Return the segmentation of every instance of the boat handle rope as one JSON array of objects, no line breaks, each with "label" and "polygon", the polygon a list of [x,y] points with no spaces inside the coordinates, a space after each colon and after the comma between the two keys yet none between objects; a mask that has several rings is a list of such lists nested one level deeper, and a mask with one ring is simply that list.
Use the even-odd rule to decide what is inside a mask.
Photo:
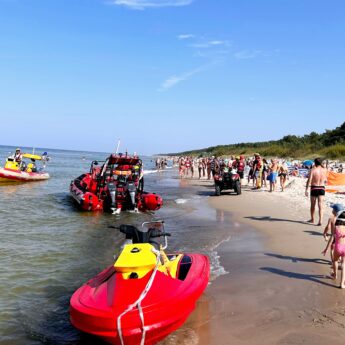
[{"label": "boat handle rope", "polygon": [[145,344],[145,340],[146,332],[144,321],[144,316],[142,308],[141,303],[144,299],[150,290],[159,267],[161,254],[159,250],[152,248],[152,252],[156,255],[157,259],[156,265],[146,286],[139,297],[135,302],[128,306],[128,307],[123,313],[118,316],[117,321],[117,327],[121,345],[125,345],[122,332],[121,325],[121,318],[126,314],[131,311],[136,307],[137,307],[142,325],[142,335],[140,343],[140,345],[144,345]]}]

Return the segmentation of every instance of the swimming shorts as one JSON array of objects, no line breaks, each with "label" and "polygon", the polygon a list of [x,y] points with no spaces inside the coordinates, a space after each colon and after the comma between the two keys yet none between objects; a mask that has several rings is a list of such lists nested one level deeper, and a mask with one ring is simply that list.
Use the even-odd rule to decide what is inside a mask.
[{"label": "swimming shorts", "polygon": [[276,172],[271,172],[269,176],[269,181],[273,182],[271,183],[276,183],[278,173]]},{"label": "swimming shorts", "polygon": [[323,186],[311,186],[311,193],[310,195],[314,197],[323,196],[325,195],[325,187]]}]

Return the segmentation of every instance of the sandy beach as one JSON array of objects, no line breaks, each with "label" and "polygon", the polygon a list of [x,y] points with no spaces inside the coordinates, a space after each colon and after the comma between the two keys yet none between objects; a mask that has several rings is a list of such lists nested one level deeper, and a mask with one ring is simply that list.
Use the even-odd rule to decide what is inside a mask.
[{"label": "sandy beach", "polygon": [[[201,300],[197,313],[205,312],[210,317],[200,323],[196,314],[188,322],[191,328],[198,330],[198,340],[200,345],[213,344],[324,344],[330,342],[334,344],[345,344],[345,291],[340,290],[328,276],[330,272],[330,258],[321,254],[326,244],[322,236],[323,228],[305,222],[309,216],[308,198],[303,197],[304,189],[300,190],[305,181],[301,180],[291,181],[285,192],[269,193],[265,191],[255,191],[246,185],[241,196],[226,194],[215,198],[212,182],[191,180],[190,183],[200,187],[201,194],[209,195],[208,204],[219,212],[230,213],[235,222],[235,230],[232,224],[228,224],[231,240],[222,244],[218,249],[221,263],[229,274],[220,277],[210,285],[206,293],[208,302]],[[328,196],[326,200],[327,204],[335,196]],[[330,209],[326,208],[325,217],[330,213]]]}]

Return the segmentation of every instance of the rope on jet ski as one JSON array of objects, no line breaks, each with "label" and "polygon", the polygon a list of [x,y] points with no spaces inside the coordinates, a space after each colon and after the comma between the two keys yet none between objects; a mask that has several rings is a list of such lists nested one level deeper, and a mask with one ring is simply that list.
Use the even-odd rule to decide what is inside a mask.
[{"label": "rope on jet ski", "polygon": [[155,249],[156,248],[152,248],[153,253],[157,256],[157,260],[156,265],[146,286],[139,297],[135,302],[128,306],[128,307],[123,313],[118,316],[117,321],[117,327],[121,345],[125,345],[122,332],[121,325],[121,318],[136,307],[138,308],[140,318],[142,325],[142,337],[140,343],[140,345],[144,345],[145,344],[145,340],[146,332],[144,321],[144,316],[142,308],[141,303],[144,299],[150,290],[159,267],[161,256],[161,255],[160,251]]}]

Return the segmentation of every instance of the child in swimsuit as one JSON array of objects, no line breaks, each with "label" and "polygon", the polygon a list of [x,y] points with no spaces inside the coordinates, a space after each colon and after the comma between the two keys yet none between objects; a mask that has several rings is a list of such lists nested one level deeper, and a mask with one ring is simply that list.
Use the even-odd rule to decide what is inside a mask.
[{"label": "child in swimsuit", "polygon": [[[332,213],[328,220],[327,224],[324,230],[323,235],[325,241],[328,241],[330,235],[328,235],[329,231],[331,233],[331,237],[334,231],[335,223],[337,218],[337,214],[345,210],[344,206],[340,204],[334,204],[330,207],[332,208]],[[334,258],[333,254],[334,254],[335,239],[333,236],[333,239],[330,250],[331,261],[333,262]],[[334,273],[332,268],[331,276],[333,277],[335,273]]]},{"label": "child in swimsuit", "polygon": [[334,226],[332,226],[332,234],[325,249],[322,253],[325,255],[331,243],[334,238],[334,248],[333,261],[332,259],[333,265],[333,271],[334,269],[333,279],[336,280],[337,278],[338,266],[338,262],[340,258],[342,263],[341,279],[340,288],[345,289],[345,210],[340,210],[337,214],[335,219]]}]

